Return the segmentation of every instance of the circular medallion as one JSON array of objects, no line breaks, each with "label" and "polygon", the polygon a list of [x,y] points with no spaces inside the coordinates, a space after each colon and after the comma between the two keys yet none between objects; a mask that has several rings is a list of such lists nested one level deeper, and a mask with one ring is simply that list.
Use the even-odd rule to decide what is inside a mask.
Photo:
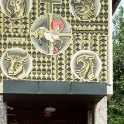
[{"label": "circular medallion", "polygon": [[1,4],[0,2],[1,6],[2,12],[7,16],[11,18],[12,19],[18,19],[23,17],[30,12],[30,11],[32,7],[32,0],[1,0]]},{"label": "circular medallion", "polygon": [[18,48],[13,48],[11,49],[10,49],[5,52],[4,53],[1,58],[1,68],[4,74],[8,77],[12,79],[22,79],[27,76],[30,72],[32,68],[32,59],[29,54],[22,49]]},{"label": "circular medallion", "polygon": [[72,33],[69,23],[64,19],[60,16],[51,14],[47,14],[47,15],[40,16],[33,24],[31,28],[31,33],[30,31],[31,39],[31,40],[36,48],[37,49],[42,53],[50,55],[55,55],[64,52],[69,46],[71,41]]},{"label": "circular medallion", "polygon": [[101,61],[99,57],[95,52],[87,50],[83,50],[78,52],[72,57],[70,67],[71,65],[71,69],[73,73],[77,78],[82,80],[83,81],[89,81],[97,77],[100,72],[102,68],[102,66]]},{"label": "circular medallion", "polygon": [[93,18],[98,16],[101,8],[101,5],[100,0],[70,0],[69,4],[71,13],[74,14],[72,15],[76,17],[81,21],[87,21],[93,19]]}]

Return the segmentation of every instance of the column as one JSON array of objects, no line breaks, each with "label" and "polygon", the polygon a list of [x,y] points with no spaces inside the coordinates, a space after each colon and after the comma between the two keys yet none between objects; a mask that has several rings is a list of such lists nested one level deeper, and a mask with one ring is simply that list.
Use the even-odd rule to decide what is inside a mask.
[{"label": "column", "polygon": [[6,103],[3,102],[3,97],[4,96],[0,95],[0,124],[7,124],[7,107]]},{"label": "column", "polygon": [[104,97],[101,101],[94,106],[94,109],[93,107],[94,111],[94,115],[93,113],[93,109],[91,112],[91,110],[88,110],[87,114],[88,116],[88,123],[86,124],[107,124],[107,97]]},{"label": "column", "polygon": [[88,117],[88,124],[92,124],[92,111],[90,110],[89,109],[87,113]]},{"label": "column", "polygon": [[104,97],[95,107],[95,111],[94,116],[95,118],[94,119],[95,123],[93,124],[107,124],[107,97]]}]

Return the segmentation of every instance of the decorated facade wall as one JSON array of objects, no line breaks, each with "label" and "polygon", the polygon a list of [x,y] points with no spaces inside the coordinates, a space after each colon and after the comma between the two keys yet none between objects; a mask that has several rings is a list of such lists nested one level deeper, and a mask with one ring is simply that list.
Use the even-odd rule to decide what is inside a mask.
[{"label": "decorated facade wall", "polygon": [[108,82],[109,78],[108,69],[109,62],[108,60],[109,56],[109,52],[108,27],[108,0],[1,0],[0,21],[0,52],[1,62],[0,77],[0,81],[7,79],[17,79],[47,81],[68,81],[91,82]]}]

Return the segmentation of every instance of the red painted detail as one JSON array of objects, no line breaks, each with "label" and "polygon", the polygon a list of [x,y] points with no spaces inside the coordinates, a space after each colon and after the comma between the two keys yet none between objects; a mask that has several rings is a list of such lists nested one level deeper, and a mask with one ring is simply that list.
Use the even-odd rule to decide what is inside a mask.
[{"label": "red painted detail", "polygon": [[44,111],[44,116],[47,117],[51,117],[52,116],[52,112]]},{"label": "red painted detail", "polygon": [[53,45],[53,51],[51,52],[55,53],[59,51],[57,47],[56,46],[56,41],[52,36],[53,42],[54,40]]},{"label": "red painted detail", "polygon": [[63,21],[59,19],[56,19],[52,21],[51,24],[51,29],[54,30],[55,30],[56,26],[58,25],[62,26],[60,28],[60,32],[63,31],[64,27],[65,27]]}]

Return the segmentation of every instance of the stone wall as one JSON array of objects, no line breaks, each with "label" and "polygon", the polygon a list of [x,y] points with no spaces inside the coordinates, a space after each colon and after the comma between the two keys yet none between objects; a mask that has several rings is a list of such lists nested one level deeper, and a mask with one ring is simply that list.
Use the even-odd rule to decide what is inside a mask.
[{"label": "stone wall", "polygon": [[4,96],[0,95],[0,124],[7,124],[7,107],[6,103],[3,102],[3,97]]},{"label": "stone wall", "polygon": [[[104,97],[100,102],[95,105],[94,110],[94,124],[107,124],[107,97]],[[92,111],[88,111],[88,124],[92,124],[92,118],[93,120],[92,115]]]}]

